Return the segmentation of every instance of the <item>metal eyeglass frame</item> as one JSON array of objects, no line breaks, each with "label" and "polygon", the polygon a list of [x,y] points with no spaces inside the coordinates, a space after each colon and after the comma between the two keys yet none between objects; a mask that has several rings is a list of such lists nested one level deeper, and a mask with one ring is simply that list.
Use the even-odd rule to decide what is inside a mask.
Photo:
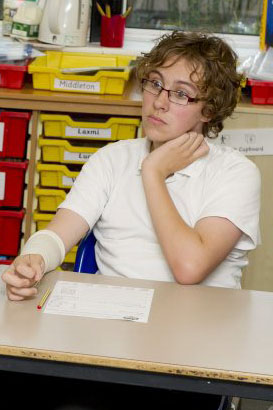
[{"label": "metal eyeglass frame", "polygon": [[[162,90],[166,91],[168,93],[168,97],[169,101],[175,104],[185,106],[192,102],[197,102],[201,99],[197,98],[194,98],[189,96],[185,93],[182,91],[178,91],[170,90],[165,88],[160,85],[158,85],[159,91],[154,93],[151,91],[146,89],[144,84],[148,82],[149,83],[153,83],[154,85],[155,80],[149,80],[145,78],[144,77],[141,81],[142,86],[143,90],[144,90],[152,94],[157,96],[161,94]],[[170,99],[170,93],[183,93],[186,98],[187,98],[186,103],[181,103],[175,102]]]}]

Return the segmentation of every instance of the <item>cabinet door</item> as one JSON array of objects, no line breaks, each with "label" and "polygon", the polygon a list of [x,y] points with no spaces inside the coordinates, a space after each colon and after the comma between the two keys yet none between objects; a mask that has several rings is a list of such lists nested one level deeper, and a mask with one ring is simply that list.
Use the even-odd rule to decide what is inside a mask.
[{"label": "cabinet door", "polygon": [[[268,111],[268,113],[256,111],[252,105],[248,112],[240,112],[239,109],[234,113],[233,117],[226,120],[224,130],[226,134],[231,136],[230,141],[226,140],[226,144],[237,145],[236,148],[240,148],[235,140],[235,136],[242,137],[238,132],[239,130],[244,137],[242,152],[245,146],[247,152],[251,154],[247,157],[254,162],[261,172],[262,184],[261,204],[260,223],[262,244],[253,251],[249,253],[249,266],[244,270],[242,287],[248,289],[273,291],[273,277],[272,273],[273,267],[273,243],[272,239],[273,233],[273,186],[272,182],[273,168],[273,151],[270,147],[271,139],[273,147],[273,115]],[[271,154],[267,155],[268,151]]]}]

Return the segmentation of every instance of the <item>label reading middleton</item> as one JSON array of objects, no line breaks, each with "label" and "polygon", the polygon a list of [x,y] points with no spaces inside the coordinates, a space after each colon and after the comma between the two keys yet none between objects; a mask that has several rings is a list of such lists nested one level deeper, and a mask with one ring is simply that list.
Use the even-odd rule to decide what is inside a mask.
[{"label": "label reading middleton", "polygon": [[92,92],[100,92],[100,82],[92,82],[73,80],[67,80],[55,79],[54,82],[54,87],[57,89],[70,90],[74,90]]}]

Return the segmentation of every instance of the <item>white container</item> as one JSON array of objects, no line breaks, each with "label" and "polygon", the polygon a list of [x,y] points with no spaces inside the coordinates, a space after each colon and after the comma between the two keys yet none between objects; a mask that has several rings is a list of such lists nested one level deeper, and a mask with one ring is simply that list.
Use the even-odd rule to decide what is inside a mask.
[{"label": "white container", "polygon": [[39,31],[39,41],[52,44],[67,46],[86,46],[90,17],[90,10],[91,0],[47,0],[44,9]]},{"label": "white container", "polygon": [[3,17],[2,34],[5,35],[9,35],[11,34],[13,18],[17,11],[18,7],[22,4],[24,0],[4,0],[3,5]]},{"label": "white container", "polygon": [[24,1],[18,8],[16,13],[13,18],[11,37],[17,37],[22,38],[27,40],[36,39],[38,38],[39,30],[39,25],[41,21],[42,15],[42,9],[38,6],[36,2],[32,1]]}]

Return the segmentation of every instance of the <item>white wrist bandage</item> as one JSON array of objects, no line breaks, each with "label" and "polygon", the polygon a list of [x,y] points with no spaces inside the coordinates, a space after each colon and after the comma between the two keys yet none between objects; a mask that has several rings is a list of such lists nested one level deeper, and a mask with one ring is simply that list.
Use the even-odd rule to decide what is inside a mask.
[{"label": "white wrist bandage", "polygon": [[55,269],[63,262],[65,255],[65,247],[63,242],[59,236],[54,232],[50,230],[41,230],[33,234],[28,240],[21,251],[21,255],[32,254],[38,254],[42,256],[44,260],[45,264],[45,269],[44,273],[48,272]]}]

